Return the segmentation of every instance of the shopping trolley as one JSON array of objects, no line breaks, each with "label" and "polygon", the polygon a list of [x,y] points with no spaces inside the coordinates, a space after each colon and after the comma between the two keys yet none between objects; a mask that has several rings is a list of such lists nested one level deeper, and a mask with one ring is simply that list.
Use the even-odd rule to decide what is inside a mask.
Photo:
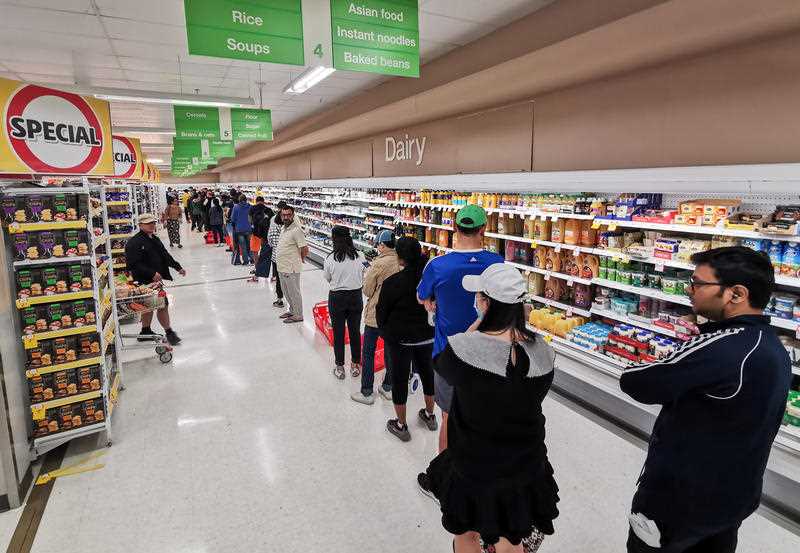
[{"label": "shopping trolley", "polygon": [[[154,312],[165,307],[167,298],[161,281],[147,285],[132,286],[127,288],[117,287],[115,299],[119,321],[134,320],[142,314]],[[155,352],[162,363],[169,363],[173,357],[173,349],[164,335],[155,333],[147,334],[123,334],[120,329],[120,337],[123,349],[150,348],[153,344]]]}]

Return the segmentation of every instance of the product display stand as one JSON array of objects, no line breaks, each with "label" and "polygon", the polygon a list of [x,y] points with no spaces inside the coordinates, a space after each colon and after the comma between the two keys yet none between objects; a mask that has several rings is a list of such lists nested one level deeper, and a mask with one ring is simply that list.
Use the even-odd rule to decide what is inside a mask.
[{"label": "product display stand", "polygon": [[85,177],[78,186],[49,187],[5,186],[2,199],[6,233],[14,249],[10,256],[16,282],[15,306],[19,312],[22,329],[21,345],[25,353],[25,374],[29,387],[33,454],[38,456],[73,438],[104,431],[110,445],[113,385],[116,362],[113,355],[114,325],[108,262],[95,254],[95,247],[101,247],[103,232],[95,232],[89,181]]}]

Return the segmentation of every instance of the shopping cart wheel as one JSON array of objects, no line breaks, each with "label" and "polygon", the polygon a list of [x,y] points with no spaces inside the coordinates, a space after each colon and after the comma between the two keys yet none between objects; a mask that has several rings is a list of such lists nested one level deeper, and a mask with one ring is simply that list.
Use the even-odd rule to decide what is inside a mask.
[{"label": "shopping cart wheel", "polygon": [[159,358],[162,363],[168,363],[172,360],[173,356],[172,352],[167,351],[161,354],[160,353]]},{"label": "shopping cart wheel", "polygon": [[113,442],[110,440],[108,441],[107,442],[107,447],[111,447]]},{"label": "shopping cart wheel", "polygon": [[168,348],[166,346],[160,345],[155,347],[155,351],[158,355],[162,355],[167,352],[168,352]]}]

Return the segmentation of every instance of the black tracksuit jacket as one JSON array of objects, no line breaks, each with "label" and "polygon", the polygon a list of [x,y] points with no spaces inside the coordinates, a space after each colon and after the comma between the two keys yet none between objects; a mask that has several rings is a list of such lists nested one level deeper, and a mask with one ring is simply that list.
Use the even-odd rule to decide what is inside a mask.
[{"label": "black tracksuit jacket", "polygon": [[672,355],[655,363],[633,367],[623,373],[620,384],[623,391],[642,403],[663,405],[653,429],[646,461],[633,502],[632,511],[643,514],[658,524],[664,539],[668,540],[687,535],[711,535],[740,523],[759,506],[763,477],[772,445],[782,420],[792,375],[790,358],[765,316],[745,315],[702,326],[700,335],[685,343]]}]

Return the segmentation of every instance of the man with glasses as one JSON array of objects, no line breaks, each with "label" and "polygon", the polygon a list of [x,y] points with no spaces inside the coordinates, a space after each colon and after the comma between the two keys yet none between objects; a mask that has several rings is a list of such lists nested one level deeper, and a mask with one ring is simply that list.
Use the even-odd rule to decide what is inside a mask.
[{"label": "man with glasses", "polygon": [[632,504],[628,545],[628,553],[733,553],[736,549],[739,525],[759,506],[764,473],[772,444],[783,417],[791,376],[791,364],[787,353],[763,312],[775,284],[772,264],[765,254],[741,247],[725,247],[695,254],[691,260],[696,266],[689,289],[694,313],[712,321],[701,326],[701,334],[683,344],[675,353],[658,362],[627,368],[619,381],[623,391],[641,403],[663,405],[653,428],[648,454]]}]

